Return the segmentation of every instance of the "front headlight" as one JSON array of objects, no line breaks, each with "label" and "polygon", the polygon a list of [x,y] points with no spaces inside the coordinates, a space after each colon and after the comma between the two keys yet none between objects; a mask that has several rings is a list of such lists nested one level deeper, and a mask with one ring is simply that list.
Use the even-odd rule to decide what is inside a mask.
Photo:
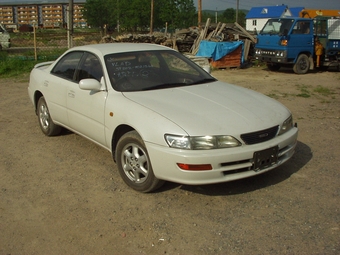
[{"label": "front headlight", "polygon": [[231,136],[227,135],[223,136],[224,135],[218,136],[197,136],[193,137],[185,136],[181,136],[166,134],[165,139],[168,145],[172,148],[184,149],[201,150],[215,149],[224,148],[229,148],[234,147],[241,146],[241,144],[238,140]]},{"label": "front headlight", "polygon": [[293,126],[293,119],[291,114],[290,117],[286,119],[283,123],[279,133],[279,135],[281,135],[290,130]]}]

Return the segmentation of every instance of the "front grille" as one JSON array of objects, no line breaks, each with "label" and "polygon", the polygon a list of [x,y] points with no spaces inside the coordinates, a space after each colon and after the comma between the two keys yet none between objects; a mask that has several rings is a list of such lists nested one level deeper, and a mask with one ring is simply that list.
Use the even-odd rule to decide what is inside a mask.
[{"label": "front grille", "polygon": [[274,51],[266,50],[262,50],[261,53],[262,55],[271,56],[275,56],[276,54],[276,52]]},{"label": "front grille", "polygon": [[274,127],[267,129],[250,133],[244,134],[241,135],[242,140],[248,145],[260,143],[267,141],[275,137],[278,131],[279,126],[274,126]]}]

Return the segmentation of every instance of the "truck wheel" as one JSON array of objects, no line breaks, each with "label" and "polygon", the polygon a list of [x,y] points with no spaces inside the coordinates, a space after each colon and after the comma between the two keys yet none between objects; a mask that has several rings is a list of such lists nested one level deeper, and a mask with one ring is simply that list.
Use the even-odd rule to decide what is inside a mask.
[{"label": "truck wheel", "polygon": [[157,189],[165,182],[156,178],[153,172],[150,159],[143,141],[139,135],[136,131],[130,131],[121,137],[121,138],[118,142],[116,150],[116,160],[119,173],[122,178],[126,184],[135,190],[146,193],[153,191]]},{"label": "truck wheel", "polygon": [[301,54],[298,58],[296,62],[293,67],[294,72],[297,74],[306,74],[308,71],[310,67],[310,64],[308,56],[304,54]]},{"label": "truck wheel", "polygon": [[271,63],[267,63],[267,68],[271,71],[278,71],[281,67],[279,64]]}]

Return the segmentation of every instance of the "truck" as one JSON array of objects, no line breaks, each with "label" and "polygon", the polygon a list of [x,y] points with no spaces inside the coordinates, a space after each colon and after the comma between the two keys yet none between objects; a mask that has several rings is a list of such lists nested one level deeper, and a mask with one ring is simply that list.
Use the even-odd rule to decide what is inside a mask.
[{"label": "truck", "polygon": [[0,22],[0,50],[7,48],[11,47],[10,46],[10,35],[2,24]]},{"label": "truck", "polygon": [[292,67],[296,74],[305,74],[310,70],[317,68],[327,67],[336,67],[340,72],[340,19],[337,17],[318,16],[312,19],[297,17],[290,17],[269,19],[266,23],[261,31],[257,36],[254,52],[255,59],[265,62],[269,70],[276,71],[284,66],[288,67]]},{"label": "truck", "polygon": [[340,16],[340,10],[334,10],[336,9],[331,10],[319,9],[304,9],[299,13],[299,17],[307,18],[311,18],[312,19],[318,16],[322,16],[335,17]]}]

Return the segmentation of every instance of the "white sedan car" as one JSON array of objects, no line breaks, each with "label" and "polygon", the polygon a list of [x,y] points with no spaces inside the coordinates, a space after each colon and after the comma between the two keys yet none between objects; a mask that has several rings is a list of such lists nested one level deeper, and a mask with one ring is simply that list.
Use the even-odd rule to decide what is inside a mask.
[{"label": "white sedan car", "polygon": [[42,132],[48,136],[58,135],[63,127],[79,134],[110,151],[121,175],[126,184],[137,191],[150,192],[158,188],[166,181],[192,185],[219,183],[248,177],[260,174],[277,167],[292,157],[296,147],[298,130],[288,109],[277,101],[251,90],[218,81],[200,67],[178,52],[169,48],[157,45],[120,43],[122,44],[101,44],[75,47],[67,51],[55,61],[37,64],[31,72],[28,92],[35,109]]}]

